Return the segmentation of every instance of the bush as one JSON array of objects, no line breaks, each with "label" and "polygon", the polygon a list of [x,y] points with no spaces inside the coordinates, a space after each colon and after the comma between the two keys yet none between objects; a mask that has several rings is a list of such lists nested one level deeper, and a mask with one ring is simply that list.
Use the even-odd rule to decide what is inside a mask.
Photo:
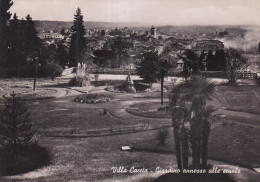
[{"label": "bush", "polygon": [[48,75],[49,76],[52,78],[53,81],[55,77],[60,76],[62,75],[63,69],[60,65],[52,61],[50,62],[48,62],[45,66],[46,72]]},{"label": "bush", "polygon": [[160,145],[164,146],[165,144],[165,142],[168,136],[168,130],[166,129],[161,129],[160,131],[159,129],[158,136],[158,140],[160,141]]}]

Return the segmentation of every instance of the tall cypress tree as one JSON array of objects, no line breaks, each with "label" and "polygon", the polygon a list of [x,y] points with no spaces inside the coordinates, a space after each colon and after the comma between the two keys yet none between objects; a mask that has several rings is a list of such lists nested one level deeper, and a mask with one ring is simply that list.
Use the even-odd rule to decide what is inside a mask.
[{"label": "tall cypress tree", "polygon": [[213,58],[215,58],[211,50],[209,50],[207,56],[206,61],[207,67],[207,71],[215,71],[216,70],[216,66],[215,59]]},{"label": "tall cypress tree", "polygon": [[218,71],[225,71],[226,69],[226,61],[225,54],[224,50],[217,50],[215,54],[216,66]]},{"label": "tall cypress tree", "polygon": [[10,20],[10,24],[9,27],[10,31],[10,35],[12,35],[9,40],[9,52],[8,67],[15,66],[20,66],[18,65],[19,49],[19,34],[18,36],[19,30],[19,21],[17,16],[16,13],[15,13],[12,20]]},{"label": "tall cypress tree", "polygon": [[81,14],[81,10],[82,9],[78,8],[75,15],[74,16],[73,26],[71,27],[71,31],[72,33],[70,47],[69,51],[70,57],[70,66],[77,66],[78,63],[83,63],[84,61],[84,56],[86,49],[86,40],[84,36],[85,35],[86,35],[84,23],[83,19],[83,15]]},{"label": "tall cypress tree", "polygon": [[39,50],[40,42],[39,38],[37,36],[37,32],[35,28],[34,21],[33,23],[31,16],[29,14],[26,16],[26,20],[22,23],[24,23],[23,28],[23,30],[26,31],[22,33],[25,35],[23,40],[25,51],[26,56],[30,56],[31,55]]},{"label": "tall cypress tree", "polygon": [[0,0],[0,67],[5,65],[6,62],[8,57],[8,48],[9,36],[10,38],[9,32],[8,21],[10,20],[11,16],[11,14],[9,10],[13,4],[12,0]]}]

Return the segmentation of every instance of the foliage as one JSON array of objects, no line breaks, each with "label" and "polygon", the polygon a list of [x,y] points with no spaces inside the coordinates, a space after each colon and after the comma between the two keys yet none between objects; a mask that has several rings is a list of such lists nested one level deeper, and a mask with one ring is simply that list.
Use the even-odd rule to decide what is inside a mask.
[{"label": "foliage", "polygon": [[217,70],[220,71],[225,71],[226,69],[226,65],[227,63],[224,50],[217,50],[215,54],[216,66]]},{"label": "foliage", "polygon": [[185,79],[186,80],[192,75],[198,75],[202,69],[203,71],[204,69],[204,65],[203,63],[205,59],[205,53],[203,52],[199,55],[195,52],[189,49],[184,51],[183,55],[179,55],[179,56],[184,62],[183,71],[181,73],[182,75]]},{"label": "foliage", "polygon": [[71,28],[72,35],[71,36],[71,40],[69,52],[70,60],[70,66],[77,66],[78,63],[83,63],[84,61],[84,56],[86,49],[86,40],[84,36],[86,35],[84,23],[83,18],[83,16],[80,8],[78,8],[75,15],[74,16],[73,26]]},{"label": "foliage", "polygon": [[13,93],[11,98],[5,97],[3,98],[6,100],[5,104],[5,108],[0,113],[0,132],[1,136],[0,141],[0,145],[4,150],[6,152],[9,154],[15,168],[16,162],[17,164],[17,159],[18,149],[22,147],[28,147],[36,144],[36,141],[33,140],[33,137],[36,131],[32,128],[32,122],[30,118],[30,113],[28,113],[27,109],[15,94]]},{"label": "foliage", "polygon": [[157,52],[147,52],[143,54],[141,58],[141,61],[136,63],[136,69],[137,73],[140,77],[144,79],[144,81],[150,84],[151,84],[158,81],[158,75],[156,71],[157,70],[158,70],[157,64],[159,61],[159,56]]},{"label": "foliage", "polygon": [[108,65],[110,60],[113,60],[115,56],[113,52],[114,51],[108,50],[95,50],[93,53],[94,57],[95,56],[94,60],[94,64],[95,64],[99,67],[104,67]]},{"label": "foliage", "polygon": [[233,48],[230,48],[226,50],[225,54],[227,62],[227,78],[230,84],[235,84],[237,80],[242,69],[246,67],[247,59],[242,56],[241,52]]},{"label": "foliage", "polygon": [[172,120],[174,129],[174,133],[176,152],[176,156],[179,170],[188,169],[188,135],[190,138],[192,149],[192,167],[196,169],[203,168],[207,167],[207,156],[208,140],[210,128],[209,120],[212,112],[214,111],[212,107],[206,107],[206,103],[211,97],[214,91],[214,84],[209,82],[205,79],[198,76],[194,76],[188,81],[180,84],[174,87],[169,94],[170,106],[172,109]]},{"label": "foliage", "polygon": [[157,71],[157,74],[161,81],[161,104],[163,104],[163,94],[164,82],[164,78],[165,78],[167,73],[169,72],[172,67],[172,65],[168,60],[164,59],[163,61],[161,58],[157,64],[157,70],[154,71]]},{"label": "foliage", "polygon": [[38,37],[37,38],[37,33],[35,28],[34,23],[29,15],[26,16],[26,20],[18,20],[18,18],[15,13],[12,20],[10,20],[9,27],[9,34],[10,36],[5,38],[5,41],[8,41],[8,53],[6,56],[6,61],[5,68],[7,68],[8,72],[8,76],[27,76],[31,74],[31,66],[33,59],[30,58],[32,58],[39,57],[40,51],[40,41]]},{"label": "foliage", "polygon": [[113,53],[114,51],[115,59],[112,61],[116,61],[112,64],[112,67],[119,67],[119,69],[123,65],[127,64],[127,60],[129,57],[127,50],[128,46],[128,45],[124,40],[123,42],[123,38],[120,36],[119,35],[116,39],[112,48]]},{"label": "foliage", "polygon": [[215,58],[211,50],[209,50],[207,54],[206,61],[207,72],[208,71],[216,71],[216,67]]},{"label": "foliage", "polygon": [[224,50],[217,50],[214,56],[211,50],[209,50],[207,55],[206,62],[207,67],[207,71],[225,71],[226,69],[226,61],[225,54]]},{"label": "foliage", "polygon": [[8,24],[9,19],[11,18],[11,14],[9,10],[13,4],[12,0],[1,0],[0,3],[0,51],[0,67],[5,65],[7,61],[8,53],[8,46],[9,38],[11,37],[10,34]]},{"label": "foliage", "polygon": [[165,144],[165,142],[169,134],[167,129],[162,129],[158,131],[158,140],[159,140],[161,145],[164,146]]},{"label": "foliage", "polygon": [[65,49],[64,45],[61,44],[57,46],[59,47],[56,49],[55,58],[56,63],[62,66],[63,67],[67,66],[68,64],[69,59],[68,61],[68,55],[66,50]]},{"label": "foliage", "polygon": [[46,65],[46,68],[45,68],[48,73],[48,74],[51,78],[53,80],[56,78],[54,77],[61,76],[62,74],[63,68],[58,64],[53,61],[48,61]]}]

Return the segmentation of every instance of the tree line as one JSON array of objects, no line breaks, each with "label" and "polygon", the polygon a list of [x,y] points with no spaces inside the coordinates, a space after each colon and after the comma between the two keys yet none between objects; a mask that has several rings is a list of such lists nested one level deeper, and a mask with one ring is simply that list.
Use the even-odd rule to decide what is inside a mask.
[{"label": "tree line", "polygon": [[13,0],[1,0],[0,3],[0,60],[1,77],[11,77],[15,76],[22,77],[33,77],[35,74],[35,68],[37,65],[37,72],[38,76],[43,77],[51,76],[53,78],[61,74],[64,67],[66,66],[76,66],[78,62],[83,62],[84,56],[86,49],[85,29],[83,19],[83,17],[79,8],[74,16],[73,26],[71,28],[71,41],[67,50],[63,41],[56,43],[47,44],[39,38],[32,18],[29,14],[23,19],[18,19],[18,17],[15,13],[12,17],[11,11],[9,11],[13,4]]}]

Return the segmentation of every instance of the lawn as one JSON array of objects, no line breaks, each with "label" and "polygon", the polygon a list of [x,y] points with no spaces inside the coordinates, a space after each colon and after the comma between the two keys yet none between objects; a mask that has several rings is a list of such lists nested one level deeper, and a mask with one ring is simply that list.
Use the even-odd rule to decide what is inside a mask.
[{"label": "lawn", "polygon": [[257,114],[260,114],[260,87],[254,86],[217,86],[218,90],[223,96],[226,100],[227,102],[226,109],[231,110],[245,112]]},{"label": "lawn", "polygon": [[[77,92],[72,95],[67,95],[57,98],[42,100],[33,100],[31,99],[27,101],[34,123],[38,130],[36,137],[39,141],[39,145],[45,147],[49,152],[51,156],[51,164],[37,171],[20,176],[16,176],[0,178],[0,181],[90,181],[116,180],[123,181],[129,177],[133,181],[144,181],[141,176],[130,174],[114,174],[111,169],[112,166],[123,166],[128,167],[135,166],[140,168],[143,167],[153,170],[157,166],[164,168],[169,168],[169,166],[175,166],[176,162],[174,154],[174,145],[171,128],[168,127],[169,131],[169,137],[166,141],[166,146],[159,145],[158,136],[158,128],[164,128],[171,125],[170,115],[166,113],[164,109],[158,109],[158,108],[167,106],[167,98],[163,106],[160,105],[160,92],[138,93],[131,94],[123,93],[106,93],[113,99],[107,103],[87,104],[82,104],[74,101],[75,97],[85,95]],[[226,121],[219,121],[212,124],[212,129],[209,144],[209,157],[216,160],[223,161],[233,164],[238,164],[250,167],[259,167],[260,164],[259,147],[258,141],[260,140],[258,118],[254,117],[249,117],[246,121],[244,116],[239,117],[225,110],[227,117]],[[246,88],[236,88],[224,86],[218,86],[218,90],[226,100],[228,105],[221,103],[223,107],[237,106],[237,108],[243,109],[248,107],[257,109],[258,103],[255,96],[260,91],[257,87],[245,86]],[[57,80],[50,84],[50,81],[39,81],[39,88],[46,89],[55,89],[61,84],[61,80]],[[30,85],[32,80],[26,80],[24,83],[17,79],[7,82],[12,85]],[[121,147],[126,145],[133,146],[136,151],[129,152],[121,151]],[[0,81],[0,87],[4,89],[1,93],[13,90],[7,85],[3,85],[6,81]],[[232,92],[238,89],[244,94]],[[149,122],[149,127],[143,127],[146,122]],[[17,91],[23,89],[16,86]],[[108,112],[103,112],[105,108]],[[63,80],[64,83],[69,80]],[[96,93],[94,89],[92,93]]]}]

